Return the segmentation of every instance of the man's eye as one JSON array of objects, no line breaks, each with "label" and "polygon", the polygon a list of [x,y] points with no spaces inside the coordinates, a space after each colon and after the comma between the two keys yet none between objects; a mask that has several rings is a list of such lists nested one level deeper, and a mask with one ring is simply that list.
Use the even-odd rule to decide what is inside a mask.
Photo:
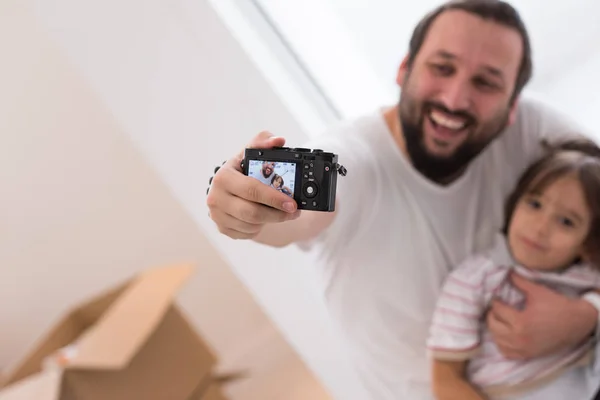
[{"label": "man's eye", "polygon": [[435,72],[440,75],[449,75],[453,73],[454,69],[452,66],[445,64],[432,64],[432,66]]},{"label": "man's eye", "polygon": [[474,79],[474,84],[478,87],[483,89],[490,90],[497,89],[498,87],[496,84],[487,79],[479,77]]}]

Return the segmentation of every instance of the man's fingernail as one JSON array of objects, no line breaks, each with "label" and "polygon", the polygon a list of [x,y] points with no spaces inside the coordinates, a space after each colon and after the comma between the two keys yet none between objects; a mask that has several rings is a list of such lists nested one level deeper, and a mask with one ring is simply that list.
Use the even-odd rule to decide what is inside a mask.
[{"label": "man's fingernail", "polygon": [[293,212],[295,209],[294,203],[290,202],[285,202],[283,205],[284,210],[289,212]]}]

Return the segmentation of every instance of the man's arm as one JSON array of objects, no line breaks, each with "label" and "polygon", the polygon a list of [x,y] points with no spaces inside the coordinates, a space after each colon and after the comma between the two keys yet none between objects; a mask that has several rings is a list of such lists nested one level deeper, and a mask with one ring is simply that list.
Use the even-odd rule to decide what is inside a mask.
[{"label": "man's arm", "polygon": [[582,137],[595,140],[592,132],[570,116],[560,110],[540,101],[529,99],[521,100],[521,116],[514,129],[520,131],[516,137],[519,137],[521,151],[525,151],[526,165],[538,159],[543,153],[543,142],[549,142],[562,141],[568,139],[576,139]]},{"label": "man's arm", "polygon": [[308,241],[315,238],[330,226],[336,216],[339,200],[336,203],[336,211],[330,212],[301,211],[301,215],[297,219],[273,224],[265,225],[257,236],[253,240],[259,243],[274,247],[284,247],[294,243]]},{"label": "man's arm", "polygon": [[469,383],[466,378],[466,373],[467,361],[449,361],[433,360],[432,380],[434,396],[438,400],[485,400],[484,396],[478,392],[476,388]]},{"label": "man's arm", "polygon": [[[297,203],[287,195],[274,189],[252,177],[244,175],[240,165],[244,155],[243,150],[219,167],[215,174],[210,180],[206,201],[209,211],[209,216],[216,224],[221,233],[234,239],[252,239],[257,242],[275,247],[282,247],[293,243],[307,241],[316,237],[331,225],[338,212],[316,212],[297,210]],[[261,132],[246,146],[254,148],[268,148],[284,146],[285,142],[284,138],[276,137],[267,132]],[[354,196],[347,201],[343,204],[361,201],[360,196]],[[346,180],[338,183],[338,196],[342,196],[344,190],[340,190]],[[340,206],[336,203],[336,209]]]}]

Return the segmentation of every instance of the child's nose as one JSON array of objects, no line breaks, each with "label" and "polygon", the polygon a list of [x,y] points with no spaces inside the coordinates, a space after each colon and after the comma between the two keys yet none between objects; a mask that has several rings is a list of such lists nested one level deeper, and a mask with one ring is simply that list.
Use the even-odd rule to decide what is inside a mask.
[{"label": "child's nose", "polygon": [[548,235],[550,233],[552,225],[551,217],[546,215],[540,215],[536,222],[535,227],[537,236],[540,237],[544,237]]}]

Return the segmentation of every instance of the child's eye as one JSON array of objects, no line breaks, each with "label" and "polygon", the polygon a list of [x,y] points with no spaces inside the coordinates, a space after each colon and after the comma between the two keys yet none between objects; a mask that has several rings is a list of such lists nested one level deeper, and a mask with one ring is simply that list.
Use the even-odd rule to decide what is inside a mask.
[{"label": "child's eye", "polygon": [[537,209],[541,208],[541,203],[539,200],[535,199],[528,199],[526,202],[530,208]]},{"label": "child's eye", "polygon": [[572,227],[574,226],[574,222],[570,219],[566,217],[560,217],[559,220],[560,224],[566,227]]}]

